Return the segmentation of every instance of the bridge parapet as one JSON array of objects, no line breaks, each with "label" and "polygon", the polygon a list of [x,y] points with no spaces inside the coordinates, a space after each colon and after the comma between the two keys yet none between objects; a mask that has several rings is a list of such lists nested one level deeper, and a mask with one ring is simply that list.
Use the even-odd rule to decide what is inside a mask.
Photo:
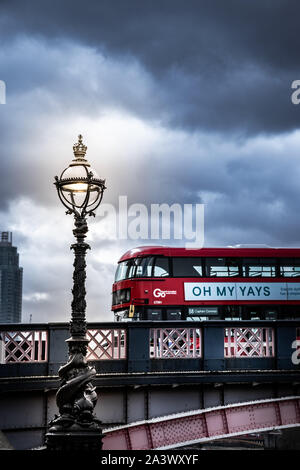
[{"label": "bridge parapet", "polygon": [[[193,371],[267,370],[299,370],[299,365],[292,360],[294,350],[292,349],[300,329],[299,321],[240,321],[235,323],[226,321],[190,322],[167,322],[89,323],[87,335],[89,341],[87,359],[93,362],[98,373],[127,373],[180,371],[184,372]],[[0,376],[4,377],[41,375],[48,376],[57,375],[58,368],[67,361],[67,349],[65,341],[69,336],[68,324],[60,323],[49,323],[45,324],[0,324],[2,357],[0,368]]]}]

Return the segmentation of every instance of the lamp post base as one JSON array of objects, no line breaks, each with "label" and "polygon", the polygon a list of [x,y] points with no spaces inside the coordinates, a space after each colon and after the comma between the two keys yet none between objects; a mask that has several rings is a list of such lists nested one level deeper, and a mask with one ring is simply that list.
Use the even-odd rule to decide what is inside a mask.
[{"label": "lamp post base", "polygon": [[46,444],[47,450],[53,451],[82,452],[100,452],[102,448],[102,430],[77,430],[79,431],[51,432],[46,433]]}]

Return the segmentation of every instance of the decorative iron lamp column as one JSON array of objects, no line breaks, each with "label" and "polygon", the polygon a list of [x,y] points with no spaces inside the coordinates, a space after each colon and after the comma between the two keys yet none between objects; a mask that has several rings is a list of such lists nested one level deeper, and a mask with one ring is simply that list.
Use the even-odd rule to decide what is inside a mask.
[{"label": "decorative iron lamp column", "polygon": [[82,142],[82,136],[79,135],[78,142],[73,146],[74,158],[68,167],[64,170],[59,178],[55,176],[55,183],[60,200],[67,210],[66,214],[70,214],[74,216],[75,227],[73,231],[76,241],[71,247],[75,254],[72,295],[73,294],[70,328],[71,337],[67,340],[69,351],[69,361],[59,369],[60,385],[56,395],[56,401],[60,413],[50,422],[46,440],[47,448],[51,450],[101,450],[102,443],[100,422],[93,413],[97,399],[97,395],[91,381],[96,373],[95,369],[89,366],[86,359],[87,348],[85,311],[86,307],[85,294],[86,264],[85,260],[86,252],[90,247],[84,240],[88,231],[86,216],[95,216],[95,211],[101,202],[105,188],[105,180],[100,179],[85,157],[87,148]]}]

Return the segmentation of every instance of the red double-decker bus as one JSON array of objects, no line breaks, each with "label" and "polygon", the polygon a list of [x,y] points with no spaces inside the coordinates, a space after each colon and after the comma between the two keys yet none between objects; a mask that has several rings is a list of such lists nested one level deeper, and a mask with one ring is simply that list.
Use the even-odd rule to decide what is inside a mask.
[{"label": "red double-decker bus", "polygon": [[145,320],[207,320],[212,319],[233,320],[300,319],[300,248],[236,247],[191,249],[156,246],[146,246],[132,249],[124,254],[119,261],[113,286],[112,299],[112,308],[116,321]]}]

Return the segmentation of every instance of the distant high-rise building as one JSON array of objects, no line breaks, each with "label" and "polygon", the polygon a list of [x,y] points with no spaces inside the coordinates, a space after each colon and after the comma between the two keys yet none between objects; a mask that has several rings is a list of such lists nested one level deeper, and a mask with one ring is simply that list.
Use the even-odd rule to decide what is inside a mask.
[{"label": "distant high-rise building", "polygon": [[16,247],[12,246],[12,232],[0,232],[0,323],[13,323],[21,322],[22,304],[22,286],[23,268],[19,267],[19,255]]}]

